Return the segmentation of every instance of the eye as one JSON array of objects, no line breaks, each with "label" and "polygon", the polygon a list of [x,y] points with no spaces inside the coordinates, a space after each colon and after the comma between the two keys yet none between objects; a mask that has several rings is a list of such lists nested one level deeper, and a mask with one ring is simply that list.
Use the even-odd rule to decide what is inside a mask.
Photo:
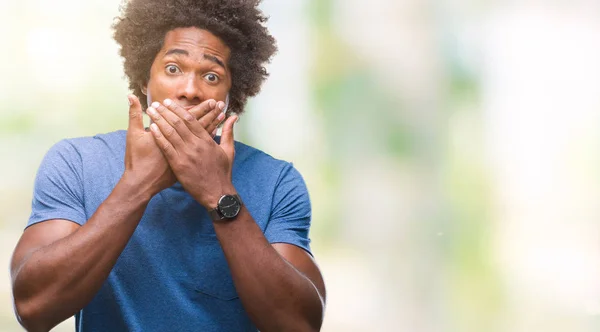
[{"label": "eye", "polygon": [[166,68],[167,73],[172,74],[176,74],[181,72],[180,68],[178,66],[174,65],[170,64],[172,65],[167,65]]},{"label": "eye", "polygon": [[216,74],[212,73],[208,73],[210,74],[206,74],[204,77],[208,82],[212,83],[216,83],[219,81],[219,77]]}]

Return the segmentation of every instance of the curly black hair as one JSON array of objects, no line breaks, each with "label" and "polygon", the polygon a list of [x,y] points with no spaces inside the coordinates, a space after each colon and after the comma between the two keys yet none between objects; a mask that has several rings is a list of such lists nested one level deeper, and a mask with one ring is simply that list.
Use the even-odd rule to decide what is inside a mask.
[{"label": "curly black hair", "polygon": [[262,84],[269,74],[264,66],[269,61],[277,49],[275,40],[264,25],[268,18],[257,8],[262,0],[129,0],[121,8],[121,13],[113,25],[115,41],[121,46],[120,53],[124,60],[124,71],[129,80],[129,87],[140,100],[144,109],[148,106],[141,89],[148,82],[153,61],[163,45],[166,33],[179,27],[195,27],[209,31],[222,40],[231,50],[229,65],[232,76],[232,84],[229,94],[229,111],[238,114],[242,113],[248,97],[254,96],[259,93]]}]

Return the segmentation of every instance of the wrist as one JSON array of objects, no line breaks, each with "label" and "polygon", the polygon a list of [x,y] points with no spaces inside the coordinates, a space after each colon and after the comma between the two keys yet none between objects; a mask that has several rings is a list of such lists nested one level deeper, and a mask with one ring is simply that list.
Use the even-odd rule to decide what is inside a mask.
[{"label": "wrist", "polygon": [[229,183],[227,185],[223,186],[218,190],[212,191],[201,204],[209,211],[216,209],[218,205],[219,201],[223,195],[237,195],[237,192],[233,184]]},{"label": "wrist", "polygon": [[238,215],[243,207],[243,203],[241,197],[237,194],[225,194],[220,198],[216,208],[208,211],[209,216],[213,222],[228,221],[234,220]]},{"label": "wrist", "polygon": [[137,201],[149,201],[158,191],[152,188],[152,186],[142,179],[134,174],[125,171],[116,186],[118,188],[128,197],[135,199]]}]

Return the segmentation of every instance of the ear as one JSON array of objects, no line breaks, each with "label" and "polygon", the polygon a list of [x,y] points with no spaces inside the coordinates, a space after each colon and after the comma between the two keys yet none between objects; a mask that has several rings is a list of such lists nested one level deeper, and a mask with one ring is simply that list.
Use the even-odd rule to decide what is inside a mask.
[{"label": "ear", "polygon": [[142,85],[141,88],[141,92],[145,95],[147,95],[147,85]]}]

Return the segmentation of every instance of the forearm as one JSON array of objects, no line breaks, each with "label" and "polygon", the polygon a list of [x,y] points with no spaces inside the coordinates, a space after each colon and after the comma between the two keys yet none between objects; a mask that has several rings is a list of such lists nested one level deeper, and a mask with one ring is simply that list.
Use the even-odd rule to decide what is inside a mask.
[{"label": "forearm", "polygon": [[319,330],[322,320],[323,310],[323,303],[316,287],[310,280],[296,269],[282,257],[278,253],[266,239],[261,230],[246,209],[242,209],[234,221],[215,222],[215,229],[229,265],[236,288],[244,307],[257,327],[262,331],[314,331]]},{"label": "forearm", "polygon": [[109,196],[85,224],[69,235],[49,245],[36,249],[23,259],[13,276],[13,288],[17,312],[24,326],[31,330],[47,330],[71,316],[90,302],[105,281],[140,220],[150,197],[134,186],[122,179]]}]

